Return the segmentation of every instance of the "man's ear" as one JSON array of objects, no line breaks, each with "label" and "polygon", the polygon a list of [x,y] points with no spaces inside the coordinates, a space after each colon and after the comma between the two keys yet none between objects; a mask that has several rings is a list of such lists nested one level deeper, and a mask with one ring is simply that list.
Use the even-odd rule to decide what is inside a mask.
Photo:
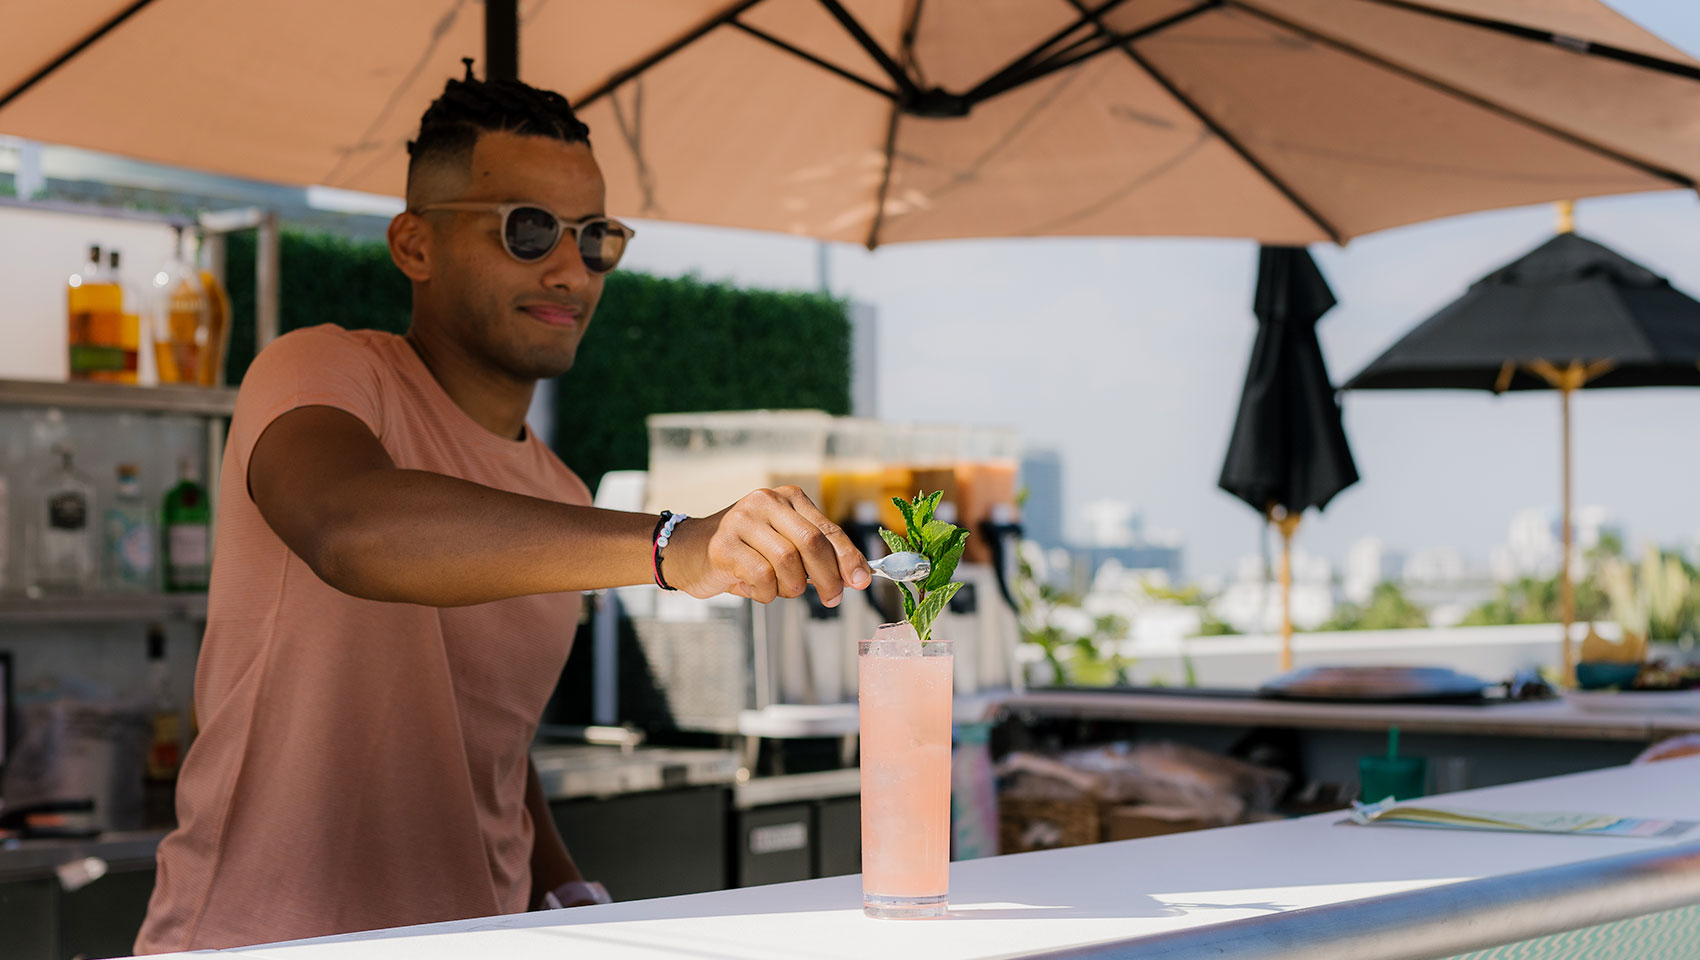
[{"label": "man's ear", "polygon": [[422,216],[409,212],[403,212],[392,219],[387,231],[388,247],[392,260],[404,275],[414,282],[424,282],[429,280],[431,275],[431,230]]}]

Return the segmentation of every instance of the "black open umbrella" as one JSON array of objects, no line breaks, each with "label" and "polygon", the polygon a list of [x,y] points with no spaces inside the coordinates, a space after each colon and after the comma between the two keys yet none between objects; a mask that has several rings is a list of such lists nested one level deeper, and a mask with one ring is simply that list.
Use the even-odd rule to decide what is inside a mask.
[{"label": "black open umbrella", "polygon": [[1291,670],[1290,545],[1304,509],[1322,509],[1339,492],[1359,480],[1343,429],[1340,411],[1316,335],[1315,322],[1337,303],[1312,258],[1303,247],[1261,247],[1254,308],[1259,324],[1235,426],[1218,486],[1242,499],[1279,526],[1283,541],[1281,576],[1283,603],[1281,671]]},{"label": "black open umbrella", "polygon": [[1574,664],[1570,629],[1574,619],[1574,596],[1569,574],[1572,548],[1570,394],[1581,388],[1700,385],[1700,303],[1672,287],[1666,279],[1599,244],[1570,232],[1569,206],[1564,207],[1559,234],[1535,250],[1475,282],[1465,294],[1416,327],[1346,383],[1344,390],[1446,388],[1494,391],[1557,389],[1561,398],[1563,442],[1561,615],[1564,627],[1563,658],[1565,683],[1571,682]]}]

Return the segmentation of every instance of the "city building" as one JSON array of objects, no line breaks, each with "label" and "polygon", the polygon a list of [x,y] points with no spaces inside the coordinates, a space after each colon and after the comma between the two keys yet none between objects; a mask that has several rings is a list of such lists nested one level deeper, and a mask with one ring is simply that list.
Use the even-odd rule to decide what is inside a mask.
[{"label": "city building", "polygon": [[1026,499],[1022,507],[1021,518],[1024,538],[1048,549],[1064,546],[1062,466],[1060,453],[1052,448],[1030,448],[1024,453],[1020,465],[1020,487],[1026,489]]},{"label": "city building", "polygon": [[1349,549],[1344,578],[1343,591],[1345,598],[1353,603],[1364,604],[1370,600],[1376,586],[1384,582],[1398,582],[1404,574],[1405,561],[1402,553],[1389,549],[1379,538],[1367,537],[1354,542]]}]

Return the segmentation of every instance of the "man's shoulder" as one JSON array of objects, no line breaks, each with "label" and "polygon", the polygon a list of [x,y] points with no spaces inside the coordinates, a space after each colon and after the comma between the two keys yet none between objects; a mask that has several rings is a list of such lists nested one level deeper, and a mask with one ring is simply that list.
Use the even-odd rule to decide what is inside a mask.
[{"label": "man's shoulder", "polygon": [[298,328],[278,337],[261,351],[261,356],[273,351],[286,352],[313,351],[317,350],[348,351],[353,350],[376,354],[384,352],[392,343],[401,339],[396,334],[370,329],[348,329],[332,323],[325,323],[313,326]]},{"label": "man's shoulder", "polygon": [[278,337],[259,351],[243,382],[244,388],[255,379],[262,381],[279,376],[289,379],[315,378],[340,372],[359,376],[363,370],[368,375],[397,365],[397,345],[404,345],[402,338],[394,334],[376,330],[352,330],[328,323],[293,330]]},{"label": "man's shoulder", "polygon": [[241,380],[237,405],[238,418],[266,422],[290,407],[309,404],[337,406],[360,415],[377,432],[382,415],[386,385],[393,380],[398,362],[395,344],[406,346],[397,335],[371,330],[348,330],[328,323],[294,330],[278,337],[259,352]]}]

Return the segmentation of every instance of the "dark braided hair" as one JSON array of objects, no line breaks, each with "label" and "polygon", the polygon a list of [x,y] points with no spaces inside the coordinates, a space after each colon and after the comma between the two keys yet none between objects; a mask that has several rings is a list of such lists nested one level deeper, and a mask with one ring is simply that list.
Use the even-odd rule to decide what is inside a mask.
[{"label": "dark braided hair", "polygon": [[567,143],[589,143],[589,128],[577,118],[567,100],[556,92],[540,89],[515,80],[484,81],[474,78],[471,58],[464,58],[466,77],[447,81],[443,93],[422,114],[418,136],[407,144],[410,184],[420,163],[444,160],[468,161],[479,135],[499,131],[552,138]]}]

